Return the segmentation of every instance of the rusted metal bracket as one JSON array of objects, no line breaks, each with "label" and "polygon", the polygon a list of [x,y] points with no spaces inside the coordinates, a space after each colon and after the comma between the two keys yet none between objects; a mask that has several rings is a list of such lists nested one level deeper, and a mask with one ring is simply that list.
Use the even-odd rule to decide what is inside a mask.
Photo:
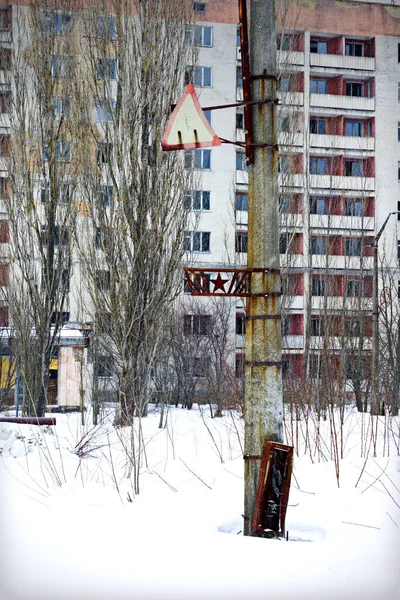
[{"label": "rusted metal bracket", "polygon": [[[259,268],[249,269],[239,269],[197,268],[185,267],[184,271],[189,290],[193,296],[256,297],[272,295],[278,294],[278,292],[252,293],[251,288],[251,277],[252,273],[269,273],[276,274],[281,271],[278,269]],[[215,279],[210,277],[215,274]]]},{"label": "rusted metal bracket", "polygon": [[245,361],[245,365],[260,367],[269,366],[280,366],[282,365],[282,361]]},{"label": "rusted metal bracket", "polygon": [[247,316],[246,319],[249,320],[277,320],[281,319],[281,315],[273,314],[269,314],[267,315],[255,315]]},{"label": "rusted metal bracket", "polygon": [[265,71],[263,74],[257,75],[251,75],[251,79],[254,80],[277,80],[277,76],[275,75],[268,75]]}]

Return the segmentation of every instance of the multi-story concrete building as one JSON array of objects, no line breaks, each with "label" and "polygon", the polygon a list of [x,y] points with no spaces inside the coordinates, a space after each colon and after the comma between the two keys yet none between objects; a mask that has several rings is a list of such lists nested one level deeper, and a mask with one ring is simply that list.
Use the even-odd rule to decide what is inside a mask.
[{"label": "multi-story concrete building", "polygon": [[[352,336],[353,342],[363,336],[362,347],[368,353],[371,349],[371,322],[373,279],[371,242],[388,214],[398,209],[399,193],[400,45],[400,6],[390,2],[375,3],[369,2],[341,3],[319,0],[314,3],[297,3],[281,9],[277,22],[278,94],[280,98],[278,139],[280,152],[281,260],[284,292],[288,293],[284,303],[283,332],[283,367],[299,374],[304,366],[304,354],[309,353],[311,374],[318,372],[323,338],[329,334],[331,349],[337,353],[342,349],[342,336]],[[216,150],[199,152],[210,154],[210,160],[202,171],[202,189],[210,192],[210,205],[200,218],[200,228],[209,231],[210,249],[197,257],[204,268],[228,259],[236,264],[245,264],[247,240],[247,176],[243,150],[226,145]],[[207,81],[195,80],[202,106],[241,100],[241,62],[236,30],[237,10],[235,2],[210,2],[196,3],[199,28],[199,72],[208,71]],[[235,113],[231,110],[212,112],[212,125],[221,137],[243,141],[245,125],[240,107]],[[392,217],[380,242],[380,259],[397,271],[397,218]],[[238,308],[236,332],[243,335],[243,309]],[[236,351],[238,359],[244,353],[244,336],[238,334]],[[235,242],[233,238],[232,209],[234,203]]]},{"label": "multi-story concrete building", "polygon": [[[335,315],[342,318],[329,321],[330,349],[340,352],[344,319],[346,334],[358,339],[363,332],[363,350],[369,352],[371,335],[372,249],[368,247],[390,211],[399,209],[400,193],[400,2],[386,2],[317,0],[281,5],[277,22],[278,97],[278,141],[280,154],[281,260],[285,295],[282,325],[284,370],[299,374],[304,367],[304,356],[308,355],[311,374],[318,372],[320,351],[328,329],[326,316]],[[247,245],[247,172],[243,148],[231,143],[214,149],[200,149],[186,154],[187,166],[196,170],[196,185],[190,200],[197,222],[186,238],[187,249],[194,253],[197,266],[205,268],[245,265]],[[189,70],[203,107],[234,103],[241,100],[241,56],[238,38],[238,9],[236,0],[208,0],[193,3],[195,23],[188,36],[198,48],[197,64]],[[13,43],[13,30],[18,21],[12,18],[14,8],[12,3],[0,9],[1,74],[0,157],[1,165],[0,194],[9,194],[5,158],[8,151],[9,125],[7,111],[7,95],[12,92],[6,76]],[[211,111],[208,116],[216,133],[226,140],[243,142],[245,126],[242,107]],[[232,336],[236,336],[236,369],[239,376],[244,352],[245,307],[239,299],[234,300],[230,326]],[[380,244],[380,256],[393,270],[397,270],[397,217],[391,217]],[[68,317],[71,322],[82,321],[75,284],[78,278],[72,277]],[[8,241],[7,216],[3,211],[0,222],[0,243],[4,246]],[[70,360],[58,361],[60,390],[65,377],[61,370],[64,363],[71,372],[72,349],[68,349]],[[0,284],[7,284],[8,268],[5,253],[0,272]],[[0,309],[3,326],[7,325],[7,309],[6,305]],[[187,315],[191,314],[189,299],[185,297]]]}]

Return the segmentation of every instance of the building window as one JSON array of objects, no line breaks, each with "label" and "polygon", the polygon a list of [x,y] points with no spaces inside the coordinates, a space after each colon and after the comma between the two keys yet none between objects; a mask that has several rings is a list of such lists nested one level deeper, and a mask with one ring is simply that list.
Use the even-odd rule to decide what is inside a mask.
[{"label": "building window", "polygon": [[113,361],[111,356],[101,355],[97,357],[96,367],[96,371],[97,377],[102,378],[109,378],[112,376],[113,368]]},{"label": "building window", "polygon": [[242,152],[237,152],[236,155],[236,170],[239,171],[247,171],[246,154]]},{"label": "building window", "polygon": [[237,232],[235,236],[235,251],[238,253],[247,253],[248,249],[248,234],[244,232]]},{"label": "building window", "polygon": [[286,316],[282,318],[281,325],[281,335],[284,337],[290,335],[290,321],[289,317]]},{"label": "building window", "polygon": [[359,280],[347,280],[345,289],[346,291],[346,296],[353,297],[359,297],[361,292],[361,281]]},{"label": "building window", "polygon": [[349,256],[360,257],[361,255],[361,240],[354,239],[350,238],[345,240],[345,256]]},{"label": "building window", "polygon": [[309,374],[310,378],[317,379],[321,378],[322,366],[320,357],[318,356],[312,356],[310,357],[309,368]]},{"label": "building window", "polygon": [[96,270],[96,282],[98,289],[99,289],[104,292],[108,292],[110,289],[110,271],[108,270]]},{"label": "building window", "polygon": [[239,335],[245,335],[246,331],[246,319],[244,314],[237,314],[236,317],[236,334]]},{"label": "building window", "polygon": [[97,203],[99,207],[104,208],[109,207],[113,200],[114,190],[113,186],[102,184],[98,188],[98,192]]},{"label": "building window", "polygon": [[350,41],[346,41],[345,44],[345,55],[348,56],[357,56],[361,57],[364,56],[364,44],[359,42]]},{"label": "building window", "polygon": [[[69,238],[67,229],[63,229],[60,231],[59,225],[55,225],[52,231],[52,236],[55,249],[61,246],[63,248],[67,247]],[[51,235],[49,230],[44,224],[41,228],[41,238],[42,246],[45,247],[48,245],[50,236]]]},{"label": "building window", "polygon": [[313,277],[312,280],[312,295],[315,296],[325,296],[326,290],[327,290],[326,281],[323,277]]},{"label": "building window", "polygon": [[242,211],[247,212],[248,210],[248,194],[243,192],[236,192],[235,198],[236,210],[238,211]]},{"label": "building window", "polygon": [[208,335],[211,329],[211,315],[200,315],[184,314],[184,333],[188,335]]},{"label": "building window", "polygon": [[292,87],[292,77],[287,75],[281,75],[278,79],[278,89],[282,92],[290,92]]},{"label": "building window", "polygon": [[71,56],[61,55],[53,55],[51,59],[51,76],[55,78],[63,77],[70,77],[72,72],[72,65],[73,65]]},{"label": "building window", "polygon": [[[56,145],[55,152],[55,160],[62,162],[71,162],[71,142],[63,140],[58,140]],[[45,144],[43,152],[43,159],[48,162],[49,159],[49,149],[48,144]]]},{"label": "building window", "polygon": [[311,197],[310,200],[310,214],[314,214],[323,215],[328,214],[328,212],[327,199],[323,197]]},{"label": "building window", "polygon": [[325,255],[326,253],[326,238],[318,237],[320,238],[312,238],[311,241],[311,253],[314,255]]},{"label": "building window", "polygon": [[318,118],[311,118],[310,121],[310,133],[313,134],[319,134],[326,135],[327,131],[327,123],[326,119]]},{"label": "building window", "polygon": [[400,102],[400,82],[398,82],[398,102]]},{"label": "building window", "polygon": [[236,112],[236,129],[243,130],[244,128],[244,116],[243,112]]},{"label": "building window", "polygon": [[311,39],[310,42],[310,52],[312,53],[323,54],[327,54],[328,50],[328,44],[326,40]]},{"label": "building window", "polygon": [[236,378],[242,379],[244,378],[245,370],[245,359],[244,355],[240,354],[237,354],[235,358],[235,374]]},{"label": "building window", "polygon": [[116,59],[110,58],[102,58],[98,60],[97,75],[97,80],[115,80],[117,72],[117,64]]},{"label": "building window", "polygon": [[193,168],[201,170],[211,170],[211,151],[203,149],[196,149],[194,150],[189,150],[185,152],[185,168]]},{"label": "building window", "polygon": [[58,140],[57,144],[56,153],[56,160],[62,162],[70,162],[71,160],[71,142],[63,140]]},{"label": "building window", "polygon": [[71,102],[70,98],[55,96],[52,101],[52,103],[54,110],[54,114],[57,119],[59,119],[63,116],[64,119],[69,120],[71,117]]},{"label": "building window", "polygon": [[198,87],[212,87],[212,69],[209,67],[197,66],[192,70],[194,82],[194,85]]},{"label": "building window", "polygon": [[280,235],[279,244],[279,250],[280,254],[285,254],[288,250],[290,242],[290,234],[286,233]]},{"label": "building window", "polygon": [[398,161],[398,181],[400,181],[400,161]]},{"label": "building window", "polygon": [[242,69],[241,67],[237,67],[236,72],[236,85],[238,89],[242,89],[243,87],[243,82]]},{"label": "building window", "polygon": [[346,82],[345,87],[345,95],[348,96],[359,97],[363,97],[363,83],[359,82]]},{"label": "building window", "polygon": [[345,323],[345,335],[349,337],[359,337],[361,334],[361,325],[360,321],[352,320],[346,320]]},{"label": "building window", "polygon": [[44,33],[48,33],[60,35],[69,34],[72,32],[72,15],[68,13],[53,11],[45,11],[43,18],[42,29]]},{"label": "building window", "polygon": [[278,166],[278,173],[287,174],[289,174],[291,169],[292,161],[291,162],[291,157],[287,155],[281,155],[280,157],[279,155]]},{"label": "building window", "polygon": [[291,44],[292,38],[286,35],[282,35],[278,37],[278,49],[284,51],[290,51],[291,49]]},{"label": "building window", "polygon": [[70,183],[62,182],[59,188],[59,200],[61,204],[67,204],[70,202],[71,196],[71,187]]},{"label": "building window", "polygon": [[103,123],[107,122],[111,122],[113,119],[115,114],[115,110],[116,102],[112,100],[97,100],[96,106],[97,116],[97,122]]},{"label": "building window", "polygon": [[347,199],[345,201],[345,215],[348,216],[353,216],[362,217],[363,215],[363,204],[361,200]]},{"label": "building window", "polygon": [[311,79],[310,82],[310,91],[311,93],[320,94],[327,94],[328,92],[328,83],[326,79]]},{"label": "building window", "polygon": [[203,113],[206,118],[206,119],[211,126],[211,119],[212,111],[210,110],[203,110]]},{"label": "building window", "polygon": [[185,196],[185,202],[186,208],[196,211],[204,210],[209,211],[210,209],[210,191],[196,190]]},{"label": "building window", "polygon": [[4,8],[0,10],[0,31],[7,31],[11,30],[12,21],[11,18],[11,8]]},{"label": "building window", "polygon": [[212,47],[213,43],[213,29],[211,26],[195,25],[188,28],[186,35],[187,42],[192,43],[199,47]]},{"label": "building window", "polygon": [[364,125],[362,121],[346,121],[345,124],[345,136],[356,137],[363,137],[364,133]]},{"label": "building window", "polygon": [[111,143],[99,142],[97,144],[96,161],[98,166],[103,165],[109,163],[112,159],[113,146]]},{"label": "building window", "polygon": [[106,38],[110,40],[115,40],[117,35],[116,22],[116,18],[112,15],[99,15],[97,22],[97,36],[99,37]]},{"label": "building window", "polygon": [[400,120],[398,123],[398,141],[400,141]]},{"label": "building window", "polygon": [[187,252],[210,252],[210,232],[186,231],[184,238],[184,250]]},{"label": "building window", "polygon": [[203,2],[193,2],[193,10],[198,13],[205,13],[206,7],[205,3]]},{"label": "building window", "polygon": [[311,335],[314,336],[319,336],[324,335],[325,331],[325,321],[321,318],[316,317],[312,317],[310,322],[311,328]]},{"label": "building window", "polygon": [[363,175],[363,162],[360,160],[345,160],[345,172],[346,176],[358,177],[362,177]]},{"label": "building window", "polygon": [[327,164],[327,159],[325,158],[310,158],[310,174],[325,175],[328,173]]}]

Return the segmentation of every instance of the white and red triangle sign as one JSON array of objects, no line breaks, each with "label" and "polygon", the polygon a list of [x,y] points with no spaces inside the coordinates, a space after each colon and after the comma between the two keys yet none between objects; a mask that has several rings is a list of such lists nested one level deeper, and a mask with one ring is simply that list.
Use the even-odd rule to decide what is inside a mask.
[{"label": "white and red triangle sign", "polygon": [[189,84],[185,89],[183,94],[169,118],[165,132],[161,142],[162,150],[173,150],[199,148],[211,147],[221,145],[221,141],[215,133],[209,123],[201,107],[193,85]]}]

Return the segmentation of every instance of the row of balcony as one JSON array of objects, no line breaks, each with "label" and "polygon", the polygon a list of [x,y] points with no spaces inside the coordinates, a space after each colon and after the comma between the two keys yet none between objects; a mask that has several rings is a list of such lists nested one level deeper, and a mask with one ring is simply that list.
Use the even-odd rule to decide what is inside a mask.
[{"label": "row of balcony", "polygon": [[[337,215],[311,214],[309,218],[309,224],[312,229],[322,229],[327,230],[328,228],[332,231],[338,232],[342,231],[345,232],[349,231],[353,232],[360,231],[364,232],[369,231],[373,232],[375,228],[375,222],[374,217],[364,217]],[[304,214],[299,214],[289,213],[281,216],[281,225],[288,227],[302,228],[305,223],[308,227],[308,216],[305,221]],[[247,225],[248,221],[248,213],[244,211],[236,211],[236,223],[242,225]]]},{"label": "row of balcony", "polygon": [[[313,190],[329,190],[348,191],[360,193],[370,193],[375,191],[375,178],[371,177],[362,177],[330,175],[318,175],[290,174],[279,174],[278,179],[279,185],[286,188],[293,188],[300,191],[305,188],[306,180],[308,176],[308,186]],[[236,170],[236,184],[241,185],[248,185],[248,175],[247,171]]]},{"label": "row of balcony", "polygon": [[[309,61],[311,67],[318,67],[344,70],[348,69],[350,70],[375,71],[375,59],[371,57],[342,55],[338,54],[327,54],[309,53]],[[284,68],[290,65],[303,66],[305,63],[305,52],[278,50],[277,55],[277,63],[279,68]]]},{"label": "row of balcony", "polygon": [[[288,335],[282,337],[282,350],[300,350],[304,348],[304,335]],[[339,350],[344,347],[353,348],[357,347],[359,342],[359,337],[346,338],[344,341],[341,337],[329,337],[329,348]],[[324,347],[325,341],[322,336],[311,336],[310,341],[310,349],[320,349]],[[245,336],[236,335],[236,350],[245,350]],[[371,349],[371,340],[367,337],[363,337],[363,346],[364,350]]]}]

